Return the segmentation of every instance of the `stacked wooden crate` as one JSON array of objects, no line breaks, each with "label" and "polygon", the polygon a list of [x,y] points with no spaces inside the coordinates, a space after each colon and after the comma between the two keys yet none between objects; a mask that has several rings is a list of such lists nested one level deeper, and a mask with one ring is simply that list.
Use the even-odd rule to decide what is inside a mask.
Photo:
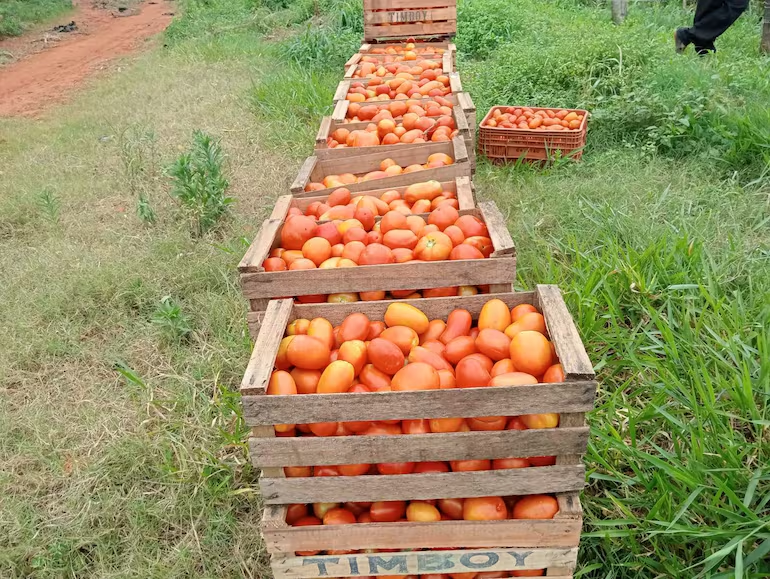
[{"label": "stacked wooden crate", "polygon": [[[275,577],[357,577],[387,575],[458,574],[495,573],[527,576],[542,570],[547,577],[571,578],[576,564],[582,521],[579,492],[584,487],[585,471],[581,458],[589,438],[584,414],[591,409],[596,388],[592,367],[557,287],[539,285],[536,291],[513,293],[517,252],[502,215],[493,202],[476,203],[474,180],[477,113],[455,69],[456,4],[448,0],[364,0],[365,43],[348,61],[335,97],[333,114],[321,120],[313,154],[304,162],[287,195],[281,196],[239,265],[242,289],[249,302],[248,325],[255,344],[241,387],[245,421],[251,428],[251,461],[263,471],[260,486],[265,506],[262,530]],[[266,394],[281,346],[294,321],[324,318],[337,327],[351,313],[363,313],[373,322],[381,322],[394,299],[345,303],[306,303],[310,297],[389,291],[426,290],[469,285],[480,288],[481,294],[397,300],[421,309],[431,320],[444,320],[457,308],[469,311],[475,324],[484,305],[494,297],[510,308],[528,303],[541,312],[564,376],[561,382],[511,387],[477,387],[427,391],[283,395]],[[281,233],[291,213],[307,213],[313,204],[324,204],[339,186],[339,175],[351,175],[345,186],[353,196],[378,197],[394,191],[401,195],[413,184],[434,180],[455,199],[459,214],[477,217],[485,226],[492,244],[487,259],[406,262],[335,269],[266,271],[265,260],[280,251]],[[451,140],[352,147],[329,146],[336,130],[363,130],[369,123],[358,120],[349,108],[365,94],[364,104],[386,109],[389,101],[375,98],[366,89],[372,80],[356,76],[362,64],[395,62],[406,53],[441,62],[440,73],[448,78],[447,94],[455,131]],[[287,512],[301,504],[453,499],[495,496],[508,497],[546,493],[556,497],[559,512],[549,520],[530,520],[407,522],[296,526],[287,523]],[[285,436],[285,426],[362,421],[396,421],[466,417],[515,416],[558,412],[558,427],[533,430],[468,431],[390,436]],[[551,464],[534,468],[399,475],[335,476],[285,476],[285,468],[423,461],[457,461],[503,459],[510,457],[556,457]],[[421,165],[425,168],[366,181],[362,176],[379,171],[386,158],[403,167]],[[433,168],[427,161],[432,154],[447,155],[453,163]]]}]

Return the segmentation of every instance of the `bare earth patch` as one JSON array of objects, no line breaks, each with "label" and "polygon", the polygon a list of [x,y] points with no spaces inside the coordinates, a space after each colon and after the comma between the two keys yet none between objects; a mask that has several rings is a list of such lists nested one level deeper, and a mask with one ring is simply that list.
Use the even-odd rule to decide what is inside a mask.
[{"label": "bare earth patch", "polygon": [[39,32],[9,41],[0,42],[0,53],[11,56],[15,61],[0,69],[0,116],[33,116],[39,114],[52,104],[64,100],[89,77],[117,57],[129,54],[141,47],[143,41],[163,31],[172,20],[175,4],[167,0],[151,0],[122,11],[108,3],[105,7],[87,0],[80,0],[73,15],[66,19],[76,22],[77,29],[71,32],[57,33],[51,31]]}]

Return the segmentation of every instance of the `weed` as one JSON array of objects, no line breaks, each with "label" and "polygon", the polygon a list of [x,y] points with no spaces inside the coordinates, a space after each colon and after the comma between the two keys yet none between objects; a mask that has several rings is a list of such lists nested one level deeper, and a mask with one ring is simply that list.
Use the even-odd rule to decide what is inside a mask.
[{"label": "weed", "polygon": [[155,223],[157,219],[157,215],[144,194],[140,194],[137,201],[137,217],[145,224],[149,225]]},{"label": "weed", "polygon": [[217,226],[221,219],[225,217],[234,199],[225,195],[230,183],[223,174],[224,155],[219,142],[201,131],[196,130],[193,135],[193,145],[189,152],[183,154],[169,167],[168,171],[173,183],[171,195],[179,200],[185,213],[192,225],[193,236],[200,237]]},{"label": "weed", "polygon": [[45,220],[52,224],[59,224],[61,204],[60,201],[53,192],[53,191],[45,187],[38,197],[38,202],[40,213]]},{"label": "weed", "polygon": [[169,296],[165,296],[161,300],[152,316],[151,321],[159,330],[163,339],[168,343],[175,343],[186,341],[192,334],[191,320],[187,315],[183,313],[179,304]]}]

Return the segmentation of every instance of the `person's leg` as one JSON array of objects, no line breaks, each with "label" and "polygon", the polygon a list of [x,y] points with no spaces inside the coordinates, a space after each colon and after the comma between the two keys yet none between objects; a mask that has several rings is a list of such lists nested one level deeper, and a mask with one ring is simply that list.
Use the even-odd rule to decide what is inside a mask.
[{"label": "person's leg", "polygon": [[701,9],[701,1],[698,2],[693,27],[687,29],[687,38],[697,49],[713,50],[715,40],[729,28],[748,7],[749,0],[709,0]]}]

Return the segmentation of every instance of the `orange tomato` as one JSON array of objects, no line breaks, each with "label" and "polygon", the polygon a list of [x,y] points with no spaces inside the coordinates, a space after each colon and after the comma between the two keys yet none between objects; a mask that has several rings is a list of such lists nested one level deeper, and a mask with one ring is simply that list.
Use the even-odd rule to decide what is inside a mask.
[{"label": "orange tomato", "polygon": [[451,363],[456,365],[465,357],[478,351],[476,345],[475,340],[469,336],[462,335],[455,338],[446,344],[446,346],[443,356]]},{"label": "orange tomato", "polygon": [[539,429],[556,428],[559,423],[559,414],[555,413],[546,413],[542,414],[534,414],[522,415],[519,417],[528,429]]},{"label": "orange tomato", "polygon": [[286,359],[290,365],[309,370],[319,370],[324,368],[328,365],[331,352],[330,347],[323,341],[308,335],[295,335],[288,345],[286,352]]},{"label": "orange tomato", "polygon": [[422,346],[417,346],[411,350],[407,359],[409,363],[415,363],[419,362],[428,364],[438,371],[439,370],[444,370],[453,371],[452,366],[440,355]]},{"label": "orange tomato", "polygon": [[293,321],[287,327],[287,335],[307,334],[307,330],[310,324],[310,320],[300,318]]},{"label": "orange tomato", "polygon": [[442,334],[446,327],[445,321],[436,319],[437,320],[430,320],[427,330],[423,333],[419,335],[420,340],[420,344],[424,344],[427,341],[434,340],[438,340],[439,336]]},{"label": "orange tomato", "polygon": [[[349,189],[342,187],[334,190],[329,196],[326,203],[330,206],[346,205],[350,202],[351,198],[351,193]],[[346,130],[344,129],[337,129],[340,130]]]},{"label": "orange tomato", "polygon": [[285,261],[278,257],[269,257],[263,262],[262,266],[264,270],[269,272],[276,271],[284,271],[288,269]]},{"label": "orange tomato", "polygon": [[491,375],[493,378],[498,375],[508,373],[515,372],[515,368],[512,362],[509,358],[505,358],[496,362],[492,368]]},{"label": "orange tomato", "polygon": [[428,219],[428,223],[436,225],[440,231],[443,231],[455,223],[455,222],[459,217],[459,211],[450,205],[446,204],[438,207],[431,212]]},{"label": "orange tomato", "polygon": [[348,465],[337,465],[336,467],[339,472],[341,476],[359,476],[364,475],[368,473],[370,469],[370,464],[350,464]]},{"label": "orange tomato", "polygon": [[[324,422],[322,423],[312,423],[307,425],[311,433],[319,437],[333,436],[337,433],[338,427],[338,422]],[[314,476],[339,476],[339,473],[336,469],[336,467],[328,466],[319,466],[314,468]]]},{"label": "orange tomato", "polygon": [[445,462],[441,461],[429,461],[427,462],[423,462],[417,463],[414,470],[414,474],[425,473],[444,473],[449,472],[449,467]]},{"label": "orange tomato", "polygon": [[302,477],[309,477],[313,476],[313,467],[309,466],[305,466],[299,467],[294,466],[290,467],[284,467],[284,472],[285,476],[289,478]]},{"label": "orange tomato", "polygon": [[453,247],[449,255],[449,259],[452,260],[479,259],[483,259],[486,257],[477,249],[470,245],[464,243]]},{"label": "orange tomato", "polygon": [[323,518],[323,524],[326,525],[353,524],[357,522],[353,513],[343,508],[333,508],[326,512]]},{"label": "orange tomato", "polygon": [[359,265],[374,265],[394,263],[395,259],[390,249],[386,246],[379,243],[369,243],[361,253],[358,260]]},{"label": "orange tomato", "polygon": [[412,250],[404,248],[396,248],[392,250],[392,252],[396,263],[405,263],[413,260],[414,256]]},{"label": "orange tomato", "polygon": [[338,352],[338,360],[345,361],[352,365],[354,371],[354,375],[359,375],[363,368],[367,362],[367,347],[364,341],[360,340],[348,340],[341,345]]},{"label": "orange tomato", "polygon": [[441,513],[454,520],[463,520],[463,507],[464,499],[458,498],[452,498],[450,499],[439,499],[438,503],[438,507]]},{"label": "orange tomato", "polygon": [[369,511],[371,518],[373,522],[395,522],[399,520],[405,515],[406,509],[406,501],[377,501],[372,504]]},{"label": "orange tomato", "polygon": [[549,495],[528,495],[520,498],[514,506],[512,515],[514,519],[552,519],[559,510],[557,499]]},{"label": "orange tomato", "polygon": [[541,381],[544,383],[557,383],[565,381],[565,375],[561,364],[554,364],[547,369],[543,376]]},{"label": "orange tomato", "polygon": [[430,419],[429,422],[430,428],[432,433],[460,432],[465,422],[465,418],[438,418],[436,419]]},{"label": "orange tomato", "polygon": [[393,250],[400,248],[414,250],[418,243],[418,237],[409,229],[397,229],[395,230],[391,230],[384,234],[383,239],[383,244]]},{"label": "orange tomato", "polygon": [[[375,338],[379,336],[386,327],[384,322],[380,321],[371,321],[370,324],[369,331],[367,335],[366,340],[370,341]],[[386,292],[382,292],[383,294]]]},{"label": "orange tomato", "polygon": [[488,329],[493,329],[502,332],[511,324],[511,316],[507,306],[501,299],[492,299],[485,303],[481,310],[478,322],[478,326],[480,330]]},{"label": "orange tomato", "polygon": [[350,340],[366,340],[370,326],[370,321],[366,315],[362,313],[354,313],[347,316],[343,321],[340,327],[340,341],[343,342]]},{"label": "orange tomato", "polygon": [[299,250],[303,247],[304,243],[314,236],[316,231],[317,226],[316,221],[312,217],[300,215],[295,215],[287,219],[282,228],[280,236],[281,240],[281,245],[284,249],[291,250]]},{"label": "orange tomato", "polygon": [[514,416],[509,419],[506,429],[509,430],[525,430],[528,428],[523,423],[518,416]]},{"label": "orange tomato", "polygon": [[421,362],[414,362],[406,365],[396,372],[392,380],[391,385],[392,391],[401,391],[424,390],[439,389],[440,383],[440,379],[437,370],[428,364]]},{"label": "orange tomato", "polygon": [[356,263],[358,263],[361,254],[367,246],[363,242],[359,241],[352,241],[346,244],[345,244],[342,252],[341,257],[345,259],[348,259]]},{"label": "orange tomato", "polygon": [[454,246],[460,245],[466,239],[460,228],[454,225],[450,225],[443,230],[443,231],[451,240]]},{"label": "orange tomato", "polygon": [[463,215],[458,218],[454,225],[460,228],[466,238],[476,236],[488,237],[488,231],[486,225],[478,218],[472,215]]},{"label": "orange tomato", "polygon": [[415,258],[425,261],[435,261],[446,260],[451,252],[453,247],[451,239],[443,233],[436,231],[423,236],[418,242],[414,249]]},{"label": "orange tomato", "polygon": [[476,347],[478,351],[487,356],[494,361],[498,361],[508,358],[510,351],[510,344],[511,340],[501,331],[490,328],[486,328],[481,330],[475,341]]},{"label": "orange tomato", "polygon": [[430,324],[426,315],[419,309],[409,304],[401,303],[394,303],[389,305],[384,316],[384,320],[387,326],[405,326],[411,328],[419,335],[425,333],[428,329]]},{"label": "orange tomato", "polygon": [[513,386],[537,384],[538,382],[536,377],[526,373],[513,371],[515,372],[509,372],[496,375],[490,381],[489,386]]},{"label": "orange tomato", "polygon": [[406,517],[408,521],[419,522],[432,522],[441,520],[441,515],[438,509],[434,506],[426,502],[420,501],[411,501],[406,510]]},{"label": "orange tomato", "polygon": [[304,256],[312,261],[317,266],[318,266],[331,256],[331,244],[328,239],[321,237],[313,237],[304,243],[301,250]]},{"label": "orange tomato", "polygon": [[393,375],[403,368],[405,359],[404,355],[400,348],[394,343],[379,337],[369,342],[367,349],[368,358],[375,367],[386,374]]},{"label": "orange tomato", "polygon": [[378,463],[376,466],[378,473],[382,475],[396,475],[411,474],[415,467],[415,463],[411,462],[398,462],[394,463]]},{"label": "orange tomato", "polygon": [[530,461],[524,458],[506,458],[504,459],[496,459],[492,461],[492,469],[497,470],[508,469],[525,468],[530,467]]},{"label": "orange tomato", "polygon": [[425,434],[431,432],[428,420],[426,419],[416,419],[412,420],[402,420],[402,430],[404,434]]},{"label": "orange tomato", "polygon": [[293,340],[295,336],[290,335],[283,338],[279,345],[279,346],[275,362],[274,363],[276,369],[281,370],[287,370],[293,365],[287,360],[287,355],[288,347]]},{"label": "orange tomato", "polygon": [[333,327],[329,321],[324,318],[313,318],[308,327],[307,335],[321,341],[328,346],[330,350],[334,348],[335,344],[334,331]]},{"label": "orange tomato", "polygon": [[463,520],[506,520],[508,515],[505,503],[501,497],[477,497],[464,499],[463,508]]},{"label": "orange tomato", "polygon": [[436,354],[443,357],[446,347],[444,344],[437,340],[428,340],[423,343],[422,346],[427,349]]},{"label": "orange tomato", "polygon": [[387,424],[383,422],[373,422],[372,424],[363,434],[368,436],[391,435],[399,435],[403,434],[399,421],[397,424]]},{"label": "orange tomato", "polygon": [[505,430],[507,423],[507,418],[503,416],[494,416],[490,417],[479,417],[466,419],[468,425],[472,431],[496,431]]},{"label": "orange tomato", "polygon": [[487,459],[481,459],[479,460],[468,460],[450,461],[450,465],[452,472],[461,472],[478,471],[491,470],[491,461]]},{"label": "orange tomato", "polygon": [[453,371],[447,370],[438,370],[440,382],[439,389],[448,389],[456,387],[456,379]]},{"label": "orange tomato", "polygon": [[359,380],[364,384],[368,386],[375,391],[391,391],[391,380],[390,376],[379,370],[372,364],[369,364],[366,364],[359,374]]},{"label": "orange tomato", "polygon": [[447,344],[455,338],[464,335],[468,335],[472,324],[472,318],[469,311],[462,309],[455,309],[449,314],[444,332],[440,335],[439,340],[445,344]]},{"label": "orange tomato", "polygon": [[546,331],[545,321],[542,314],[535,312],[531,312],[523,315],[515,322],[506,327],[504,331],[509,338],[513,338],[517,334],[522,331],[535,331],[545,335]]},{"label": "orange tomato", "polygon": [[404,230],[409,229],[406,216],[399,212],[395,211],[388,211],[382,218],[380,222],[380,232],[384,235],[393,230]]},{"label": "orange tomato", "polygon": [[534,305],[528,304],[520,304],[511,309],[511,321],[514,322],[518,321],[521,317],[528,313],[538,313],[537,309]]},{"label": "orange tomato", "polygon": [[552,354],[549,342],[542,333],[526,330],[517,334],[512,338],[510,346],[510,357],[517,370],[536,376],[542,376],[545,372],[552,364]]},{"label": "orange tomato", "polygon": [[463,358],[456,366],[456,382],[458,388],[485,387],[490,384],[491,376],[489,371],[481,361],[471,355]]},{"label": "orange tomato", "polygon": [[373,301],[385,299],[386,293],[385,291],[372,291],[368,292],[359,292],[359,296],[362,301]]},{"label": "orange tomato", "polygon": [[295,382],[298,394],[312,394],[316,392],[321,375],[321,370],[307,370],[299,368],[295,368],[291,370],[291,375]]},{"label": "orange tomato", "polygon": [[316,267],[315,263],[309,259],[303,258],[299,258],[292,261],[292,262],[289,266],[289,270],[302,270],[315,269]]},{"label": "orange tomato", "polygon": [[423,290],[423,296],[427,298],[440,297],[452,297],[458,295],[458,286],[453,286],[451,287],[447,287],[427,289]]},{"label": "orange tomato", "polygon": [[406,357],[411,350],[419,344],[419,336],[413,329],[405,326],[393,326],[384,330],[380,335],[381,338],[392,342],[398,346]]}]

